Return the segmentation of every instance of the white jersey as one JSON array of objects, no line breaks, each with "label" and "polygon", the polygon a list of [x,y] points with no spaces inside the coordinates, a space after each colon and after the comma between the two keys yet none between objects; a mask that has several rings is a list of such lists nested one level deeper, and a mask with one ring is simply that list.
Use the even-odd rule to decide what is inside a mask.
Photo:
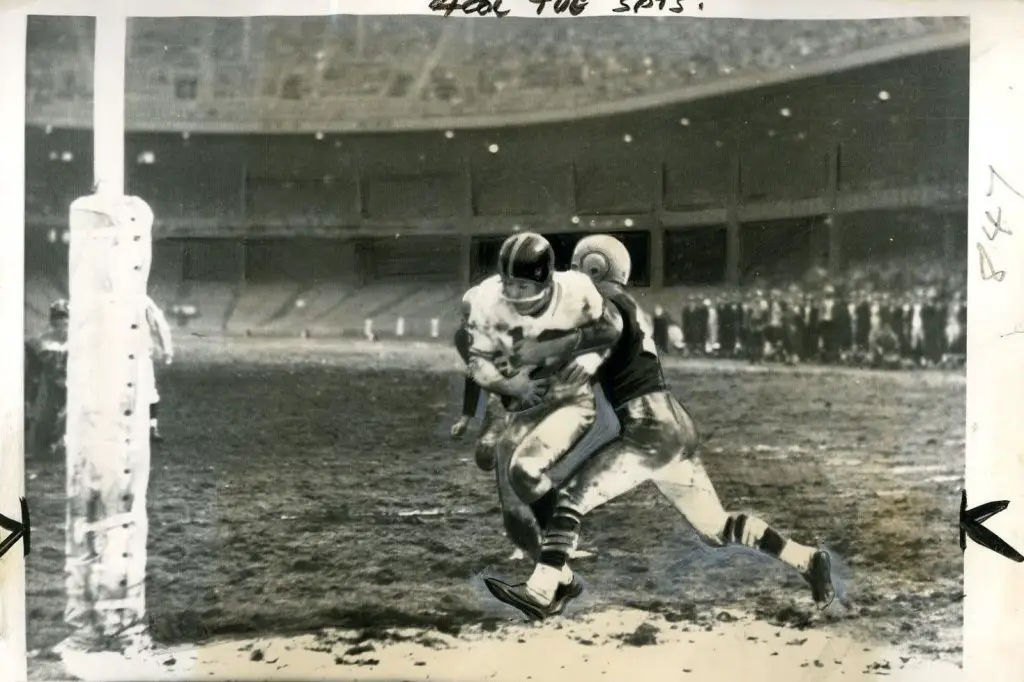
[{"label": "white jersey", "polygon": [[151,359],[154,355],[169,356],[173,355],[173,346],[170,328],[163,313],[154,300],[147,295],[145,305],[146,320],[149,328],[149,342]]},{"label": "white jersey", "polygon": [[500,276],[491,277],[469,290],[462,299],[468,310],[465,326],[470,335],[469,354],[490,360],[507,378],[526,372],[535,378],[542,378],[550,373],[542,370],[556,370],[567,363],[567,358],[548,358],[536,365],[526,366],[515,356],[515,343],[521,340],[548,340],[562,333],[568,334],[600,319],[604,311],[604,300],[589,277],[576,271],[554,272],[551,302],[541,314],[534,316],[520,314],[502,295],[502,282]]}]

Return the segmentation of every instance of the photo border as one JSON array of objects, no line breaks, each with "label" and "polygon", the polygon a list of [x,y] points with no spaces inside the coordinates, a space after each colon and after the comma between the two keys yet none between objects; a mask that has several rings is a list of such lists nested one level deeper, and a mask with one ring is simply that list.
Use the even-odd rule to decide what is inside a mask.
[{"label": "photo border", "polygon": [[[966,484],[971,506],[997,499],[1009,499],[1011,508],[986,524],[1016,549],[1024,548],[1024,490],[1024,428],[1020,428],[1024,395],[1024,234],[998,234],[992,240],[987,215],[1001,210],[1002,224],[1009,231],[1024,223],[1024,201],[992,177],[991,168],[1024,196],[1024,67],[1024,6],[1011,0],[959,2],[899,2],[865,1],[841,5],[820,0],[703,1],[703,10],[689,10],[686,16],[764,19],[856,19],[910,16],[971,16],[971,66],[968,285],[969,321],[967,377]],[[4,232],[0,253],[0,515],[18,519],[24,490],[22,356],[24,339],[25,119],[26,17],[31,14],[87,16],[113,12],[125,16],[222,16],[364,14],[429,14],[429,0],[391,0],[369,4],[346,0],[164,0],[56,0],[0,3],[0,113],[0,227]],[[1024,567],[972,543],[964,558],[964,679],[1016,682],[1024,669],[1024,627],[1020,627],[1024,605]],[[23,553],[15,549],[0,559],[0,679],[26,680],[25,563]],[[517,17],[537,16],[529,0],[503,0],[503,7]],[[585,16],[611,15],[616,0],[590,0]],[[942,542],[957,542],[957,528],[951,527]],[[981,248],[985,250],[992,267],[982,266]],[[951,508],[959,505],[959,497],[947,500]],[[501,21],[492,15],[479,21]]]}]

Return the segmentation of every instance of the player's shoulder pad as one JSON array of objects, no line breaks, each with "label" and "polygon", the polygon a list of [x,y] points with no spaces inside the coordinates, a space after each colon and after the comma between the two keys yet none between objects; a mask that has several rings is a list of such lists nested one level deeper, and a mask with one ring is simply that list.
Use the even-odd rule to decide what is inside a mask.
[{"label": "player's shoulder pad", "polygon": [[589,276],[577,271],[565,271],[556,274],[565,296],[579,304],[586,317],[595,320],[602,315],[604,308],[604,298]]},{"label": "player's shoulder pad", "polygon": [[484,312],[490,308],[500,299],[501,287],[501,281],[499,276],[495,275],[484,280],[466,291],[462,299],[462,316],[469,319],[470,314]]}]

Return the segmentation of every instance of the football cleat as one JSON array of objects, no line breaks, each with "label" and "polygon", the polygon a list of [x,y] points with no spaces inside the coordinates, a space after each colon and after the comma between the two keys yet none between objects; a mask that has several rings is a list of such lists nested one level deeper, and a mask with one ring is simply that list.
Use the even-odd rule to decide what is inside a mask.
[{"label": "football cleat", "polygon": [[552,610],[552,615],[561,615],[570,602],[580,597],[584,590],[583,583],[574,575],[569,584],[559,584],[557,589],[551,606]]},{"label": "football cleat", "polygon": [[519,610],[529,619],[533,621],[541,621],[554,616],[560,615],[572,600],[579,597],[583,591],[583,585],[575,578],[567,585],[559,585],[551,603],[546,605],[537,601],[527,588],[526,583],[510,584],[494,578],[485,578],[484,582],[491,594],[498,600]]},{"label": "football cleat", "polygon": [[835,591],[831,573],[831,558],[827,551],[818,549],[814,552],[804,577],[811,587],[814,601],[821,609],[827,608],[832,602],[835,596]]}]

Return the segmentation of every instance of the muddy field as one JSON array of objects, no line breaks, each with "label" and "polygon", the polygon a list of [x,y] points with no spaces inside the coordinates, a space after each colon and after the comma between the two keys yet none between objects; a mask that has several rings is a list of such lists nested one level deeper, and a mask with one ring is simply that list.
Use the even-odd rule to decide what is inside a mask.
[{"label": "muddy field", "polygon": [[[525,578],[530,567],[510,560],[511,547],[503,535],[491,477],[474,468],[470,442],[455,444],[445,435],[459,405],[455,355],[432,347],[247,340],[243,343],[183,338],[177,362],[161,375],[163,445],[154,447],[151,484],[148,601],[154,637],[165,643],[346,628],[427,627],[453,637],[482,623],[485,631],[516,615],[487,597],[478,578],[484,571]],[[819,369],[750,368],[740,364],[670,361],[668,372],[675,391],[710,434],[704,458],[727,508],[756,512],[799,540],[823,542],[834,554],[847,604],[816,615],[803,580],[755,556],[699,546],[692,532],[653,491],[645,489],[594,513],[585,523],[583,548],[594,554],[575,563],[589,587],[577,611],[627,606],[659,613],[670,622],[697,621],[728,607],[775,625],[824,629],[870,641],[900,642],[921,657],[960,660],[962,568],[955,524],[963,473],[965,385],[963,375],[925,372],[902,374]],[[39,652],[63,639],[63,466],[29,459],[27,488],[33,514],[33,549],[28,561],[29,649]]]}]

